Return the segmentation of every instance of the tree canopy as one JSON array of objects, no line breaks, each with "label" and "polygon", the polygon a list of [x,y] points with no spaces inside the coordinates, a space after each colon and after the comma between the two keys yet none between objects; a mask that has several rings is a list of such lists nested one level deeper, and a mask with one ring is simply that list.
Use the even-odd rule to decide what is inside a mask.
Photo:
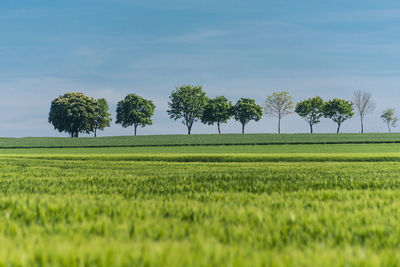
[{"label": "tree canopy", "polygon": [[299,116],[306,120],[308,123],[310,127],[310,132],[313,133],[313,125],[314,125],[320,122],[320,119],[323,115],[324,104],[324,100],[318,96],[317,97],[311,98],[298,102],[296,106],[295,111]]},{"label": "tree canopy", "polygon": [[97,101],[96,100],[78,92],[70,92],[58,97],[51,102],[50,112],[49,113],[48,122],[52,124],[54,128],[61,132],[65,132],[69,133],[71,137],[78,137],[79,133],[86,133],[88,134],[94,130],[94,118],[97,105]]},{"label": "tree canopy", "polygon": [[122,100],[118,102],[116,111],[117,113],[117,118],[116,123],[121,125],[125,128],[129,127],[133,125],[134,127],[134,131],[135,137],[137,134],[137,126],[145,127],[147,125],[153,125],[152,119],[153,113],[154,115],[155,106],[152,101],[143,98],[135,94],[129,94]]},{"label": "tree canopy", "polygon": [[293,113],[294,105],[293,100],[289,93],[285,91],[280,91],[282,92],[275,92],[271,95],[267,96],[264,105],[264,114],[278,118],[278,133],[282,132],[281,131],[281,120],[283,117]]},{"label": "tree canopy", "polygon": [[394,108],[390,108],[385,110],[384,110],[381,115],[381,117],[385,124],[387,125],[389,133],[391,133],[391,127],[396,127],[396,125],[399,120],[400,119],[396,116],[395,115],[395,110]]},{"label": "tree canopy", "polygon": [[208,99],[205,92],[203,91],[201,86],[184,85],[173,90],[170,96],[170,100],[168,103],[169,109],[167,112],[171,118],[175,120],[182,119],[182,123],[187,127],[188,133],[190,136],[193,124],[202,117],[205,106],[207,105]]},{"label": "tree canopy", "polygon": [[329,101],[325,103],[324,108],[324,117],[329,118],[333,121],[337,123],[337,133],[341,132],[340,131],[341,124],[345,121],[350,118],[354,116],[353,108],[353,104],[350,102],[342,99],[338,99],[336,98],[334,99]]},{"label": "tree canopy", "polygon": [[232,107],[234,119],[242,124],[242,133],[243,135],[245,131],[245,127],[251,120],[258,121],[261,119],[262,115],[262,107],[256,104],[254,99],[244,98],[242,98]]},{"label": "tree canopy", "polygon": [[94,136],[97,137],[97,130],[104,130],[105,127],[110,127],[111,119],[111,114],[108,112],[109,108],[106,99],[102,98],[101,98],[97,100],[97,106],[95,110],[94,121]]},{"label": "tree canopy", "polygon": [[218,97],[209,100],[204,109],[201,119],[202,122],[211,125],[217,124],[218,132],[220,135],[221,133],[220,126],[222,123],[226,123],[232,116],[232,104],[226,97],[222,96],[218,96]]}]

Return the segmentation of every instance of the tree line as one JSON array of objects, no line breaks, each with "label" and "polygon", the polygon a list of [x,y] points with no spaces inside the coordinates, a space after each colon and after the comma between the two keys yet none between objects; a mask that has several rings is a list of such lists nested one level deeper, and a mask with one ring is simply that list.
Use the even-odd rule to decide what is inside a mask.
[{"label": "tree line", "polygon": [[[306,121],[310,129],[310,133],[314,133],[314,126],[320,122],[322,118],[328,118],[337,124],[337,133],[339,133],[342,125],[345,121],[351,118],[357,113],[360,119],[361,134],[363,133],[365,117],[374,111],[375,106],[370,93],[359,91],[354,92],[352,101],[336,98],[326,101],[318,96],[306,99],[294,104],[292,97],[287,91],[276,92],[266,97],[263,106],[257,104],[254,99],[242,97],[234,104],[224,96],[218,96],[214,98],[209,98],[200,86],[184,85],[173,90],[169,98],[167,113],[171,119],[180,120],[187,128],[187,134],[191,134],[193,125],[197,121],[210,125],[216,125],[219,134],[221,134],[221,125],[226,123],[232,118],[241,123],[241,132],[245,134],[245,126],[252,121],[259,121],[263,115],[278,118],[277,132],[281,134],[281,122],[284,117],[293,113],[297,114]],[[70,92],[56,98],[51,103],[48,120],[58,131],[67,133],[72,137],[78,137],[79,133],[93,134],[96,138],[98,130],[103,130],[111,125],[112,120],[107,101],[103,98],[97,99],[89,97],[82,93],[76,93]],[[116,110],[116,124],[120,124],[124,128],[133,126],[135,137],[137,134],[137,128],[153,124],[152,118],[156,107],[152,101],[135,94],[129,94],[122,100],[118,102]],[[399,119],[395,114],[395,109],[391,108],[383,111],[381,117],[391,133],[391,127],[395,127]]]},{"label": "tree line", "polygon": [[[89,134],[93,132],[96,138],[98,131],[110,126],[112,121],[111,114],[107,111],[109,110],[107,101],[103,98],[95,99],[87,96],[82,93],[74,93],[70,92],[58,97],[51,102],[51,106],[49,114],[48,122],[52,124],[54,128],[61,132],[65,132],[69,133],[71,137],[78,137],[79,133],[84,133]],[[154,113],[155,106],[152,101],[143,98],[134,94],[129,94],[122,100],[118,102],[117,111],[116,123],[120,124],[124,127],[134,126],[134,133],[137,134],[137,127],[140,126],[152,125],[151,119]]]}]

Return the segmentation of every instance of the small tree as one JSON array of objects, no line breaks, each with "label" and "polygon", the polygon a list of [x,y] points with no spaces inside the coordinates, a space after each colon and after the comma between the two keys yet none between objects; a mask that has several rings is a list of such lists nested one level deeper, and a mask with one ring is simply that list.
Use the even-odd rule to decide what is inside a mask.
[{"label": "small tree", "polygon": [[309,123],[311,135],[313,132],[313,125],[314,125],[320,122],[320,119],[323,115],[324,103],[323,99],[317,96],[317,97],[307,99],[296,104],[295,112],[301,117],[303,118]]},{"label": "small tree", "polygon": [[375,108],[375,104],[372,100],[371,94],[366,92],[359,91],[355,91],[353,97],[353,104],[360,118],[361,128],[361,133],[364,133],[364,120],[365,116],[373,112]]},{"label": "small tree", "polygon": [[281,124],[281,119],[285,116],[290,114],[293,113],[294,104],[292,98],[289,94],[288,92],[284,91],[280,92],[275,92],[271,95],[266,98],[264,106],[264,114],[278,118],[278,134],[280,134]]},{"label": "small tree", "polygon": [[97,137],[97,130],[104,130],[105,127],[110,127],[111,119],[111,114],[108,112],[109,108],[106,99],[102,98],[101,98],[97,100],[97,106],[95,111],[94,120],[94,137]]},{"label": "small tree", "polygon": [[205,92],[203,91],[201,86],[194,86],[186,85],[175,89],[171,94],[170,98],[170,102],[168,102],[169,109],[167,112],[171,118],[175,120],[182,119],[182,122],[187,128],[188,133],[190,136],[192,127],[195,122],[202,117],[205,106],[207,105],[208,99]]},{"label": "small tree", "polygon": [[396,116],[395,115],[395,109],[393,108],[389,108],[391,109],[387,109],[382,112],[381,117],[385,124],[387,125],[389,133],[391,133],[391,128],[389,127],[396,127],[396,125],[399,120],[400,119]]},{"label": "small tree", "polygon": [[88,134],[94,130],[94,124],[93,126],[95,112],[97,105],[97,101],[94,99],[87,96],[82,93],[76,92],[77,93],[70,92],[58,97],[51,102],[50,112],[49,113],[48,122],[52,124],[59,132],[66,132],[70,134],[71,138],[78,137],[79,133],[86,133]]},{"label": "small tree", "polygon": [[147,125],[153,125],[152,118],[154,112],[155,106],[152,101],[143,98],[135,94],[129,94],[122,100],[118,102],[116,111],[117,113],[117,118],[116,123],[121,125],[125,128],[134,125],[134,135],[137,135],[137,126],[145,127]]},{"label": "small tree", "polygon": [[246,133],[245,132],[245,127],[251,120],[258,121],[261,119],[262,115],[262,107],[256,104],[254,99],[245,98],[241,98],[233,107],[233,115],[235,120],[240,122],[242,125],[242,134]]},{"label": "small tree", "polygon": [[353,110],[353,106],[351,102],[342,99],[338,99],[336,98],[334,99],[329,101],[325,103],[324,108],[324,115],[326,118],[330,118],[332,120],[336,123],[337,123],[337,133],[341,132],[340,131],[341,124],[348,119],[352,117],[353,117],[354,113]]},{"label": "small tree", "polygon": [[201,121],[206,124],[211,125],[217,124],[218,132],[220,135],[221,133],[220,126],[222,123],[226,123],[232,116],[232,103],[227,98],[223,96],[220,96],[213,99],[210,99],[204,109],[203,114],[201,118]]}]

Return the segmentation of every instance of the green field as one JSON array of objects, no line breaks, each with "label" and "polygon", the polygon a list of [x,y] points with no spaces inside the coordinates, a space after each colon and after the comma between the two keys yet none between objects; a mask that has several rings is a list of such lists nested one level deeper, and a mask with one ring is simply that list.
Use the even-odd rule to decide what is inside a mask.
[{"label": "green field", "polygon": [[176,146],[199,145],[247,145],[288,144],[338,144],[361,143],[400,143],[400,133],[393,133],[391,134],[313,134],[283,134],[279,135],[275,134],[232,134],[212,135],[208,134],[192,135],[181,135],[133,136],[101,137],[95,138],[91,137],[81,138],[39,138],[35,137],[27,138],[0,138],[0,148],[36,147],[41,148],[52,147],[56,148],[61,147],[123,147],[146,146]]},{"label": "green field", "polygon": [[141,155],[154,154],[158,155],[182,154],[192,154],[196,155],[203,154],[274,154],[311,154],[319,153],[317,154],[358,153],[376,153],[380,154],[385,153],[396,153],[400,152],[400,144],[395,143],[393,144],[380,143],[376,144],[333,144],[317,145],[313,144],[301,145],[257,145],[213,146],[166,146],[144,147],[109,147],[73,148],[67,147],[58,149],[50,148],[30,148],[8,149],[0,148],[0,154],[48,154],[52,155],[57,154],[75,155],[79,154],[98,155],[110,154],[117,155]]},{"label": "green field", "polygon": [[[57,148],[0,149],[0,266],[355,266],[395,266],[400,264],[399,244],[400,232],[400,144],[334,144],[223,146]],[[8,146],[26,147],[24,139],[6,139]],[[134,139],[118,137],[123,144]],[[74,141],[84,143],[85,138]],[[376,134],[375,139],[385,139]],[[55,143],[65,141],[53,139]],[[277,136],[276,143],[282,143]]]}]

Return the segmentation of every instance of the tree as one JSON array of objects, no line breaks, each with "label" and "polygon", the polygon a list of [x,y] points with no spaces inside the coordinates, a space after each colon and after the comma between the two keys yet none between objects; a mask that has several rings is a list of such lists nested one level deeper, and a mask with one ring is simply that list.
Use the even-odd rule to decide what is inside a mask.
[{"label": "tree", "polygon": [[264,114],[278,118],[278,134],[280,134],[280,130],[281,120],[283,117],[292,113],[293,113],[294,105],[292,98],[289,94],[288,92],[284,91],[280,92],[275,92],[271,95],[266,98],[264,106]]},{"label": "tree", "polygon": [[373,112],[375,108],[375,104],[372,100],[371,94],[366,92],[359,91],[355,91],[353,97],[353,104],[360,118],[361,126],[361,133],[364,133],[364,120],[365,116]]},{"label": "tree", "polygon": [[387,125],[389,133],[391,133],[391,128],[389,127],[396,127],[396,125],[399,120],[400,119],[396,116],[395,115],[395,109],[393,108],[389,109],[387,109],[382,112],[381,117],[384,122]]},{"label": "tree", "polygon": [[206,124],[211,125],[217,124],[218,132],[220,135],[221,133],[220,126],[222,123],[226,123],[232,116],[232,103],[227,98],[223,96],[220,96],[213,99],[208,100],[208,102],[204,108],[203,115],[202,113],[201,121]]},{"label": "tree", "polygon": [[336,98],[334,99],[329,101],[325,103],[324,108],[324,116],[331,119],[335,122],[336,122],[338,126],[337,129],[337,133],[341,132],[340,131],[341,124],[348,119],[354,116],[353,107],[352,103],[348,101],[342,99],[338,99]]},{"label": "tree", "polygon": [[97,101],[94,99],[87,96],[82,93],[74,93],[70,92],[58,97],[51,102],[51,106],[48,119],[48,122],[52,124],[54,128],[61,132],[65,132],[69,133],[71,137],[78,137],[79,133],[86,133],[88,134],[94,130],[94,124],[93,126],[95,112],[97,105]]},{"label": "tree", "polygon": [[153,125],[152,119],[153,113],[154,115],[155,106],[152,101],[143,98],[135,94],[129,94],[122,100],[118,102],[116,111],[117,113],[117,117],[116,124],[121,124],[125,128],[134,125],[134,135],[137,136],[137,126],[145,127],[147,125]]},{"label": "tree", "polygon": [[94,120],[94,137],[97,137],[97,130],[104,130],[105,127],[110,127],[111,120],[111,114],[107,111],[109,110],[107,101],[103,98],[101,98],[97,100],[97,106],[95,111]]},{"label": "tree", "polygon": [[254,99],[244,98],[242,98],[232,107],[234,119],[242,124],[242,134],[244,134],[245,125],[247,125],[251,120],[258,121],[261,119],[262,115],[262,107],[256,104]]},{"label": "tree", "polygon": [[313,132],[313,125],[319,123],[320,119],[323,115],[324,103],[323,99],[318,96],[316,97],[307,99],[296,104],[295,112],[301,117],[303,118],[309,123],[311,135]]},{"label": "tree", "polygon": [[202,117],[205,106],[207,105],[208,99],[205,92],[203,91],[201,86],[194,86],[186,85],[175,89],[171,94],[170,98],[170,102],[168,102],[169,109],[167,112],[171,118],[175,120],[182,119],[182,123],[187,127],[188,133],[190,136],[192,127],[195,122]]}]

